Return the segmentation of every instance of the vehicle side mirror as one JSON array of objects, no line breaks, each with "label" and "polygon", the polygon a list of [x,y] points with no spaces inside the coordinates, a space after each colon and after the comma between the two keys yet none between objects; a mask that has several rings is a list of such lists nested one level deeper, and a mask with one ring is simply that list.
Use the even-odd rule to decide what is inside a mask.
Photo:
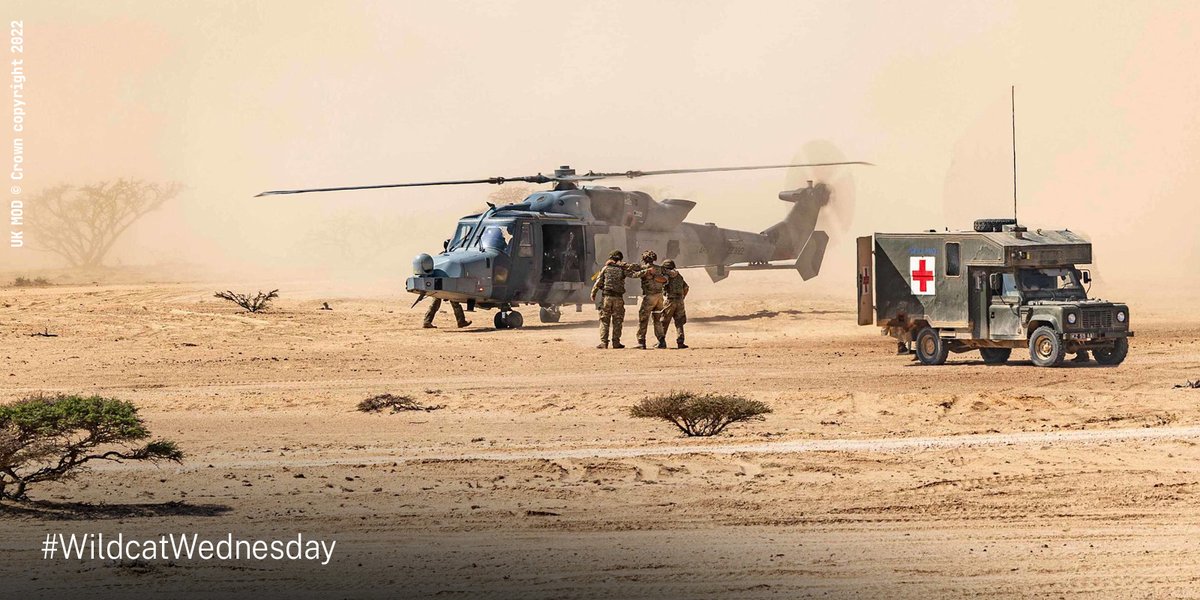
[{"label": "vehicle side mirror", "polygon": [[1081,279],[1084,284],[1091,284],[1091,278],[1090,271],[1086,270],[1081,271]]},{"label": "vehicle side mirror", "polygon": [[998,293],[1002,288],[1002,276],[999,272],[990,274],[988,279],[990,288],[993,293]]}]

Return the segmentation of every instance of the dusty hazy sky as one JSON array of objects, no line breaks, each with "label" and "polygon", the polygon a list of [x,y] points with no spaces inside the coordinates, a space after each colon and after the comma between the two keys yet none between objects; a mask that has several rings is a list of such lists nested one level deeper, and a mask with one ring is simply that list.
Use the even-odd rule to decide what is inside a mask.
[{"label": "dusty hazy sky", "polygon": [[[1030,226],[1069,227],[1092,236],[1103,276],[1129,280],[1181,270],[1190,280],[1200,273],[1200,247],[1192,217],[1200,190],[1200,68],[1200,4],[1193,2],[456,2],[43,2],[7,2],[4,16],[26,21],[28,72],[27,186],[126,176],[180,180],[190,187],[178,202],[143,222],[116,253],[123,264],[176,260],[282,276],[301,268],[347,279],[403,278],[414,252],[439,248],[455,217],[479,208],[489,189],[469,187],[252,199],[264,189],[535,173],[565,163],[584,169],[617,170],[748,164],[791,160],[809,139],[830,139],[849,157],[879,164],[857,172],[857,213],[848,233],[965,225],[978,216],[1006,216],[1011,210],[1008,85],[1017,85],[1021,215]],[[646,179],[646,185],[699,201],[693,219],[759,231],[782,217],[783,172]],[[319,245],[339,228],[361,226],[396,242],[379,255],[338,256]],[[851,244],[831,248],[828,276],[845,279]],[[31,254],[4,250],[6,264],[35,264]],[[1166,267],[1146,262],[1157,256],[1174,257]]]}]

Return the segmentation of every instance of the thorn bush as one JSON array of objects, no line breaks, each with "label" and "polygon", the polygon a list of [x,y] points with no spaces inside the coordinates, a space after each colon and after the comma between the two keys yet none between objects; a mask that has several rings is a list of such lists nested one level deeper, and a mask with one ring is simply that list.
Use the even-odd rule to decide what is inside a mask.
[{"label": "thorn bush", "polygon": [[266,309],[270,301],[278,297],[278,289],[265,293],[260,291],[252,296],[249,294],[239,294],[231,291],[215,292],[214,296],[234,303],[251,313],[256,313]]},{"label": "thorn bush", "polygon": [[365,399],[359,403],[357,409],[362,412],[375,413],[388,409],[393,413],[404,411],[431,411],[441,409],[445,405],[424,405],[408,396],[398,396],[390,394],[382,394]]},{"label": "thorn bush", "polygon": [[711,436],[719,434],[732,423],[764,419],[763,415],[773,411],[770,407],[761,402],[734,395],[698,394],[690,392],[674,392],[667,395],[644,399],[638,404],[630,408],[630,416],[637,418],[649,418],[665,420],[673,424],[687,436]]}]

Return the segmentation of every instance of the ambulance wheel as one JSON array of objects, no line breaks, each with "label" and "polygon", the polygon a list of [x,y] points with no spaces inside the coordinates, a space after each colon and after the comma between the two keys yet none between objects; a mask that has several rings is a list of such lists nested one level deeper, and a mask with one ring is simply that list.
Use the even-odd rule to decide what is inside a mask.
[{"label": "ambulance wheel", "polygon": [[933,328],[927,326],[919,330],[915,339],[916,353],[918,360],[925,365],[941,365],[945,363],[949,352],[949,346]]},{"label": "ambulance wheel", "polygon": [[1036,329],[1030,338],[1029,347],[1031,359],[1034,364],[1041,367],[1056,367],[1062,364],[1066,353],[1062,339],[1052,326],[1041,326]]},{"label": "ambulance wheel", "polygon": [[980,351],[983,361],[987,364],[1002,364],[1008,361],[1012,352],[1012,348],[981,348]]},{"label": "ambulance wheel", "polygon": [[1121,364],[1128,354],[1128,338],[1117,338],[1112,349],[1099,349],[1093,350],[1093,355],[1098,363],[1106,365],[1116,365]]},{"label": "ambulance wheel", "polygon": [[557,307],[541,307],[539,310],[539,320],[543,323],[556,323],[560,321],[561,315],[561,310]]},{"label": "ambulance wheel", "polygon": [[493,320],[495,329],[504,329],[508,328],[507,320],[505,318],[505,313],[502,311],[498,311],[495,315]]}]

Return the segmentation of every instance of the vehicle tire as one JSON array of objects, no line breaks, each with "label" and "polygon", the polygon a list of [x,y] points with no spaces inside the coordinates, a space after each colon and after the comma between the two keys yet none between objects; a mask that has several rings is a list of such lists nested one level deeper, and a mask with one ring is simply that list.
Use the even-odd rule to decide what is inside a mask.
[{"label": "vehicle tire", "polygon": [[1056,367],[1061,365],[1066,355],[1064,344],[1057,331],[1052,326],[1041,326],[1036,329],[1030,337],[1029,348],[1031,359],[1034,364],[1041,367]]},{"label": "vehicle tire", "polygon": [[493,321],[495,329],[504,329],[508,328],[508,324],[503,311],[497,311],[494,317]]},{"label": "vehicle tire", "polygon": [[539,318],[542,323],[556,323],[560,321],[561,315],[561,311],[556,307],[541,307],[539,310]]},{"label": "vehicle tire", "polygon": [[523,316],[518,311],[510,311],[507,315],[505,321],[508,328],[518,329],[523,327]]},{"label": "vehicle tire", "polygon": [[1012,352],[1012,348],[981,348],[980,353],[985,364],[1002,364],[1008,361]]},{"label": "vehicle tire", "polygon": [[937,331],[927,326],[919,330],[915,339],[916,353],[918,360],[925,365],[941,365],[945,363],[949,352],[949,346],[946,341],[941,338]]},{"label": "vehicle tire", "polygon": [[1115,340],[1113,349],[1101,349],[1093,350],[1093,355],[1098,363],[1106,365],[1117,365],[1122,363],[1128,355],[1128,338],[1121,337]]}]

